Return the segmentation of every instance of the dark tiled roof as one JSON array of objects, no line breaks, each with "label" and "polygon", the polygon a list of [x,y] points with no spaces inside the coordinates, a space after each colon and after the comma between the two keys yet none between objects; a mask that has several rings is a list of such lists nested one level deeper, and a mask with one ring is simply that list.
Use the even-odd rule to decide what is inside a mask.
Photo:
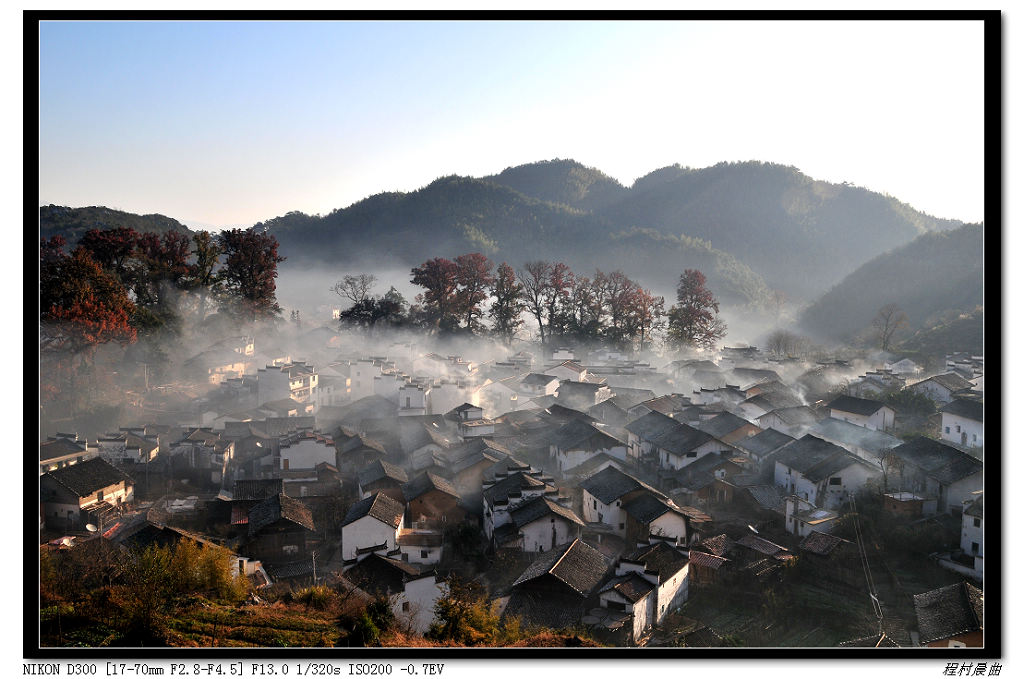
[{"label": "dark tiled roof", "polygon": [[559,378],[555,376],[538,373],[530,373],[521,380],[521,384],[528,386],[544,386],[549,384],[553,381],[558,381]]},{"label": "dark tiled roof", "polygon": [[517,618],[524,627],[537,626],[553,630],[558,630],[572,627],[578,624],[585,613],[585,600],[572,592],[559,593],[545,592],[544,593],[515,589],[510,596],[502,615],[503,619]]},{"label": "dark tiled roof", "polygon": [[613,467],[608,467],[587,479],[580,484],[580,488],[584,489],[603,503],[607,505],[628,493],[639,488],[646,487],[641,481]]},{"label": "dark tiled roof", "polygon": [[730,561],[729,559],[711,554],[696,550],[689,551],[689,563],[695,566],[717,570]]},{"label": "dark tiled roof", "polygon": [[365,486],[372,483],[386,479],[392,480],[397,483],[408,483],[408,477],[405,471],[400,467],[383,460],[377,460],[361,471],[358,476],[358,482],[360,486]]},{"label": "dark tiled roof", "polygon": [[631,603],[636,603],[645,597],[654,589],[654,585],[635,572],[631,572],[621,576],[617,576],[610,580],[605,586],[601,588],[600,592],[614,591],[624,597]]},{"label": "dark tiled roof", "polygon": [[933,381],[951,391],[957,391],[970,388],[974,385],[960,375],[954,372],[937,375],[910,386],[914,387],[929,380]]},{"label": "dark tiled roof", "polygon": [[749,486],[744,489],[759,506],[768,510],[779,510],[783,503],[783,498],[777,486],[771,485],[760,485],[758,486]]},{"label": "dark tiled roof", "polygon": [[659,582],[662,583],[676,574],[687,562],[687,558],[680,552],[669,544],[659,540],[650,545],[638,548],[627,557],[628,562],[642,563],[647,571],[659,573]]},{"label": "dark tiled roof", "polygon": [[355,503],[349,510],[342,523],[342,527],[366,516],[371,516],[394,528],[398,527],[404,514],[405,508],[403,504],[382,493],[377,493]]},{"label": "dark tiled roof", "polygon": [[521,471],[512,474],[483,491],[484,496],[492,505],[496,502],[517,498],[525,488],[539,492],[555,491],[555,488]]},{"label": "dark tiled roof", "polygon": [[893,449],[892,453],[899,458],[908,461],[921,469],[928,475],[943,483],[948,483],[965,478],[981,471],[983,467],[982,462],[948,444],[921,436],[913,439]]},{"label": "dark tiled roof", "polygon": [[549,574],[568,586],[582,597],[587,598],[603,579],[610,563],[599,551],[578,539],[573,542],[542,555],[531,564],[513,584],[513,588],[534,579]]},{"label": "dark tiled roof", "polygon": [[72,454],[85,452],[85,446],[81,443],[64,438],[58,438],[46,441],[40,444],[40,461],[59,457]]},{"label": "dark tiled roof", "polygon": [[436,490],[456,498],[460,497],[459,493],[451,483],[446,479],[431,472],[426,472],[418,476],[403,486],[402,489],[403,494],[407,501],[411,501],[424,494],[431,491]]},{"label": "dark tiled roof", "polygon": [[748,421],[732,413],[725,412],[699,424],[697,428],[711,435],[716,438],[720,438],[734,432],[744,426],[751,425]]},{"label": "dark tiled roof", "polygon": [[801,542],[799,546],[801,550],[824,556],[828,556],[841,545],[846,544],[850,544],[848,541],[833,535],[816,531],[811,531]]},{"label": "dark tiled roof", "polygon": [[812,426],[816,424],[820,419],[811,408],[803,405],[788,407],[774,409],[760,417],[765,418],[772,415],[780,419],[788,425],[799,425]]},{"label": "dark tiled roof", "polygon": [[783,446],[795,440],[794,438],[787,435],[774,429],[767,429],[751,437],[746,438],[736,442],[732,445],[758,458],[763,457],[777,450]]},{"label": "dark tiled roof", "polygon": [[554,514],[580,526],[585,524],[571,509],[562,506],[546,497],[540,496],[529,500],[515,507],[511,512],[511,517],[514,524],[519,528],[550,514]]},{"label": "dark tiled roof", "polygon": [[593,474],[602,465],[609,462],[617,464],[620,469],[625,466],[624,462],[604,452],[601,452],[591,456],[584,462],[576,466],[562,471],[564,476],[573,476],[579,478],[586,478]]},{"label": "dark tiled roof", "polygon": [[983,629],[984,606],[983,591],[965,582],[956,584],[914,595],[914,606],[917,617],[921,643],[924,644]]},{"label": "dark tiled roof", "polygon": [[880,431],[871,430],[839,419],[829,417],[821,420],[812,427],[811,433],[836,441],[842,444],[859,447],[871,452],[880,453],[900,445],[902,440]]},{"label": "dark tiled roof", "polygon": [[263,528],[280,520],[284,519],[301,526],[311,531],[315,531],[311,510],[301,502],[288,496],[282,492],[253,506],[249,511],[248,533],[251,537]]},{"label": "dark tiled roof", "polygon": [[552,445],[562,450],[586,446],[591,450],[599,448],[610,448],[623,445],[623,442],[601,429],[585,421],[574,419],[561,427],[553,434]]},{"label": "dark tiled roof", "polygon": [[112,465],[101,458],[95,458],[48,472],[44,475],[74,493],[79,497],[86,497],[94,494],[98,491],[121,482],[132,482],[131,478]]},{"label": "dark tiled roof", "polygon": [[644,493],[624,504],[621,508],[642,525],[646,525],[663,515],[669,512],[676,511],[669,507],[664,501],[650,493]]},{"label": "dark tiled roof", "polygon": [[758,536],[749,534],[736,541],[737,544],[742,545],[767,556],[773,556],[788,551],[783,547]]},{"label": "dark tiled roof", "polygon": [[373,553],[361,560],[351,568],[345,571],[345,578],[367,593],[387,595],[404,592],[405,583],[420,576],[421,572],[419,566]]},{"label": "dark tiled roof", "polygon": [[657,411],[652,411],[632,421],[625,426],[626,430],[636,435],[643,440],[650,440],[679,426],[681,423]]},{"label": "dark tiled roof", "polygon": [[803,473],[830,458],[839,454],[850,455],[846,450],[829,442],[809,434],[807,434],[787,446],[777,454],[774,460],[798,472]]},{"label": "dark tiled roof", "polygon": [[941,412],[966,418],[978,422],[983,422],[984,404],[980,401],[969,399],[956,399],[940,408]]},{"label": "dark tiled roof", "polygon": [[283,489],[283,479],[244,479],[242,480],[236,480],[233,485],[232,499],[237,501],[254,500],[263,500],[281,493]]},{"label": "dark tiled roof", "polygon": [[677,427],[667,431],[653,438],[651,442],[659,448],[671,453],[682,454],[693,451],[698,447],[714,439],[712,435],[683,423],[678,423]]},{"label": "dark tiled roof", "polygon": [[842,395],[831,401],[827,406],[831,409],[867,416],[872,415],[880,409],[886,406],[885,404],[876,400],[859,398],[846,395]]},{"label": "dark tiled roof", "polygon": [[735,543],[724,533],[719,535],[704,539],[695,547],[720,557],[727,555],[732,549]]}]

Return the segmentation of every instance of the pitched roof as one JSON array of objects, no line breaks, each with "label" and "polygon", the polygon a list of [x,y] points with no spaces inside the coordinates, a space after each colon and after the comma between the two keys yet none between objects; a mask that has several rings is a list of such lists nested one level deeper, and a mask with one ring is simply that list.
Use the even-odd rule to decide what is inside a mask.
[{"label": "pitched roof", "polygon": [[40,443],[40,461],[47,460],[67,455],[85,452],[85,446],[81,443],[62,437],[57,438]]},{"label": "pitched roof", "polygon": [[404,592],[405,588],[405,583],[421,576],[421,570],[419,566],[403,561],[382,556],[376,553],[371,553],[345,572],[344,577],[367,593],[388,595]]},{"label": "pitched roof", "polygon": [[408,477],[404,469],[398,466],[383,460],[376,460],[359,472],[358,479],[359,486],[365,486],[375,482],[387,479],[395,482],[401,484],[408,482]]},{"label": "pitched roof", "polygon": [[807,433],[799,439],[789,444],[777,454],[774,460],[804,475],[818,465],[838,455],[859,459],[844,449],[831,443]]},{"label": "pitched roof", "polygon": [[851,544],[850,542],[837,536],[812,530],[801,542],[799,546],[801,550],[824,556],[828,556],[839,547],[844,544]]},{"label": "pitched roof", "polygon": [[678,423],[678,426],[652,438],[651,441],[655,446],[668,452],[681,455],[692,451],[703,444],[716,439],[712,435],[683,423]]},{"label": "pitched roof", "polygon": [[431,491],[436,490],[456,498],[460,497],[459,493],[449,480],[431,472],[425,472],[410,481],[402,487],[403,494],[407,501],[411,501],[424,494]]},{"label": "pitched roof", "polygon": [[772,511],[779,511],[784,501],[779,488],[773,485],[757,485],[743,488],[761,508]]},{"label": "pitched roof", "polygon": [[95,458],[48,472],[44,475],[75,494],[79,497],[86,497],[94,494],[98,491],[121,482],[133,482],[130,477],[102,458]]},{"label": "pitched roof", "polygon": [[794,438],[777,430],[769,428],[764,430],[753,436],[738,441],[733,444],[735,447],[748,453],[755,457],[760,458],[765,456],[779,449],[783,446],[795,440]]},{"label": "pitched roof", "polygon": [[641,524],[645,525],[669,512],[673,512],[680,513],[660,498],[650,493],[646,492],[624,504],[621,508]]},{"label": "pitched roof", "polygon": [[919,467],[929,476],[943,483],[949,483],[968,477],[983,470],[982,462],[948,444],[925,437],[919,436],[893,449],[892,454]]},{"label": "pitched roof", "polygon": [[697,425],[697,428],[707,433],[716,438],[720,438],[734,432],[744,426],[754,426],[750,422],[730,412],[724,412],[708,420]]},{"label": "pitched roof", "polygon": [[917,617],[921,643],[928,643],[983,629],[984,611],[984,598],[981,590],[966,582],[939,588],[920,594],[914,595],[914,606]]},{"label": "pitched roof", "polygon": [[979,493],[975,500],[966,505],[964,512],[965,515],[979,518],[983,518],[983,495]]},{"label": "pitched roof", "polygon": [[601,593],[612,591],[616,592],[625,598],[631,603],[636,603],[645,597],[653,590],[655,586],[636,572],[630,572],[623,575],[614,577],[600,589]]},{"label": "pitched roof", "polygon": [[520,471],[512,474],[491,486],[483,490],[483,496],[492,504],[521,498],[523,489],[528,489],[543,493],[556,490],[557,489],[524,472]]},{"label": "pitched roof", "polygon": [[970,399],[962,399],[958,398],[940,408],[940,412],[947,413],[969,419],[978,422],[983,422],[984,405],[981,401]]},{"label": "pitched roof", "polygon": [[950,391],[958,391],[964,389],[968,389],[973,386],[970,382],[955,372],[950,372],[936,375],[909,386],[914,387],[930,380],[944,387]]},{"label": "pitched roof", "polygon": [[570,509],[559,504],[544,496],[540,496],[531,499],[515,507],[510,513],[513,523],[518,527],[522,527],[532,522],[551,514],[561,517],[571,522],[581,526],[585,523]]},{"label": "pitched roof", "polygon": [[730,561],[729,559],[704,552],[697,550],[691,550],[689,553],[689,561],[691,565],[717,570]]},{"label": "pitched roof", "polygon": [[311,531],[315,531],[311,510],[301,502],[288,496],[283,493],[279,493],[253,506],[249,511],[248,534],[252,536],[265,527],[283,519],[301,526]]},{"label": "pitched roof", "polygon": [[748,534],[736,541],[736,544],[742,545],[767,556],[774,556],[788,551],[787,549],[758,536],[750,534]]},{"label": "pitched roof", "polygon": [[729,553],[733,548],[735,542],[724,533],[708,538],[702,539],[696,547],[707,552],[715,555],[721,557]]},{"label": "pitched roof", "polygon": [[642,563],[646,571],[659,573],[659,582],[662,583],[676,574],[687,562],[687,557],[675,548],[663,541],[659,540],[649,545],[640,547],[629,554],[626,560],[636,563]]},{"label": "pitched roof", "polygon": [[405,508],[403,504],[384,494],[379,492],[357,502],[349,509],[342,523],[342,527],[366,516],[370,516],[394,528],[398,527],[404,514]]},{"label": "pitched roof", "polygon": [[530,373],[520,381],[520,385],[538,387],[547,385],[554,381],[559,381],[559,378],[555,376],[539,373]]},{"label": "pitched roof", "polygon": [[886,405],[878,400],[859,398],[847,395],[841,395],[831,401],[827,406],[831,409],[866,416],[871,416]]},{"label": "pitched roof", "polygon": [[539,557],[519,576],[512,586],[514,588],[529,581],[549,574],[565,584],[581,596],[585,598],[589,596],[597,585],[602,581],[609,566],[609,562],[600,552],[581,540],[577,539],[571,543],[555,549]]},{"label": "pitched roof", "polygon": [[879,454],[902,444],[902,440],[880,431],[872,430],[835,418],[829,417],[821,420],[812,426],[810,432],[820,437],[837,441],[841,444],[859,447],[873,453]]},{"label": "pitched roof", "polygon": [[628,431],[636,435],[643,440],[648,440],[674,428],[680,425],[681,423],[662,413],[654,410],[626,424],[624,428]]},{"label": "pitched roof", "polygon": [[585,490],[602,502],[607,505],[634,490],[641,488],[647,488],[652,491],[656,491],[637,479],[613,467],[608,467],[582,482],[579,487]]},{"label": "pitched roof", "polygon": [[604,430],[588,422],[577,419],[573,419],[554,432],[551,444],[562,450],[585,446],[592,450],[598,448],[610,448],[623,445],[621,441]]},{"label": "pitched roof", "polygon": [[237,501],[256,500],[263,500],[281,493],[283,489],[283,480],[279,478],[275,479],[247,479],[237,480],[233,483],[232,490],[232,499]]}]

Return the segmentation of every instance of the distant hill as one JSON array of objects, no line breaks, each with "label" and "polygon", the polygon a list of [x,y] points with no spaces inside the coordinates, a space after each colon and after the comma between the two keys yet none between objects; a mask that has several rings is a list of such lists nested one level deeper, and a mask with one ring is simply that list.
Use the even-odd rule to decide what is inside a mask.
[{"label": "distant hill", "polygon": [[[892,198],[861,188],[812,180],[794,168],[762,162],[724,163],[698,170],[675,165],[653,171],[626,187],[597,169],[569,160],[556,159],[513,167],[484,178],[446,176],[410,193],[381,193],[323,216],[292,212],[256,224],[276,235],[286,258],[281,271],[320,264],[368,271],[416,266],[428,258],[478,251],[517,267],[534,258],[565,262],[580,273],[619,268],[660,294],[670,294],[685,268],[699,268],[708,276],[710,289],[724,302],[760,305],[773,288],[783,290],[793,303],[815,299],[866,262],[925,233],[946,231],[962,224],[929,217]],[[158,215],[137,216],[104,208],[66,208],[42,207],[43,235],[62,230],[73,243],[90,227],[131,226],[139,230],[187,229],[181,222]]]},{"label": "distant hill", "polygon": [[161,233],[171,230],[192,234],[191,230],[177,220],[159,214],[139,215],[102,207],[91,207],[73,208],[54,205],[40,206],[40,237],[47,239],[54,235],[62,235],[70,245],[77,244],[83,234],[91,229],[133,228],[140,233]]},{"label": "distant hill", "polygon": [[617,181],[594,168],[586,167],[576,161],[556,159],[508,168],[497,175],[487,176],[484,180],[510,188],[523,194],[543,201],[561,204],[583,210],[591,211],[604,207],[625,197],[629,191]]},{"label": "distant hill", "polygon": [[[983,226],[966,225],[952,231],[925,234],[907,244],[875,258],[857,269],[805,310],[800,320],[803,329],[817,337],[847,341],[866,329],[882,306],[894,302],[907,314],[909,325],[907,335],[920,331],[917,342],[921,344],[934,340],[934,333],[958,320],[962,313],[973,319],[976,308],[983,305]],[[972,322],[966,321],[947,327],[946,332],[967,333]]]},{"label": "distant hill", "polygon": [[638,229],[622,229],[600,217],[566,204],[539,200],[488,180],[452,176],[444,177],[415,192],[380,194],[319,218],[295,212],[258,224],[253,228],[267,228],[282,244],[281,251],[288,259],[282,270],[322,261],[369,271],[377,265],[417,265],[428,258],[480,251],[497,262],[506,261],[518,268],[528,260],[541,259],[566,262],[576,271],[590,276],[596,267],[611,271],[619,267],[645,285],[666,292],[672,290],[684,268],[699,268],[708,275],[710,287],[725,301],[758,304],[768,293],[763,278],[734,257],[699,240]]},{"label": "distant hill", "polygon": [[760,162],[724,163],[698,170],[676,166],[665,167],[637,180],[624,198],[595,212],[612,223],[633,225],[710,241],[715,248],[729,253],[763,276],[770,286],[783,290],[792,298],[811,300],[867,260],[925,233],[959,227],[961,222],[936,219],[916,211],[892,198],[857,187],[813,180],[792,167]]}]

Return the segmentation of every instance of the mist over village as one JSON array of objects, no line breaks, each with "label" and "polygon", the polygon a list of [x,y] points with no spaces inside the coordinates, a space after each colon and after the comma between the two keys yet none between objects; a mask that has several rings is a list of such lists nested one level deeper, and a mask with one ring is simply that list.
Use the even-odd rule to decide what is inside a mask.
[{"label": "mist over village", "polygon": [[[819,175],[766,146],[722,153],[712,162],[652,161],[627,180],[595,163],[548,154],[477,172],[440,158],[402,191],[386,180],[321,212],[253,206],[196,221],[138,190],[151,207],[119,198],[56,202],[66,169],[40,174],[38,518],[38,644],[40,648],[99,647],[437,648],[520,647],[728,648],[831,649],[835,656],[865,658],[902,648],[985,648],[985,413],[984,221],[936,216],[888,187]],[[41,88],[69,68],[44,48]],[[40,159],[44,170],[57,161],[43,124]]]}]

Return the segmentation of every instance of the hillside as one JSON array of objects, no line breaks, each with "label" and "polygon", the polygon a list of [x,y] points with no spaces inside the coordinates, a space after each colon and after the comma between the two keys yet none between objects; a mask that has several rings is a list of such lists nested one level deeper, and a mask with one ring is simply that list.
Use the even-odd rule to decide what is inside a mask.
[{"label": "hillside", "polygon": [[623,229],[593,214],[562,204],[538,200],[490,181],[456,176],[442,178],[415,192],[380,194],[320,218],[296,212],[255,225],[267,229],[281,241],[281,252],[289,258],[282,270],[327,261],[338,267],[369,269],[382,265],[412,267],[433,256],[451,256],[474,251],[482,252],[497,262],[506,261],[516,267],[536,258],[567,262],[574,270],[589,275],[597,267],[607,270],[620,268],[647,286],[666,292],[671,291],[684,268],[700,268],[709,276],[709,284],[724,301],[758,304],[768,293],[763,279],[739,260],[703,241],[647,230]]},{"label": "hillside", "polygon": [[857,187],[813,180],[792,167],[757,162],[725,163],[697,170],[675,166],[665,167],[637,180],[623,199],[596,212],[610,222],[651,228],[665,233],[680,234],[709,241],[715,248],[729,253],[763,276],[769,284],[795,298],[812,299],[870,258],[908,242],[922,233],[959,227],[959,222],[931,218],[889,197]]},{"label": "hillside", "polygon": [[[552,160],[517,166],[484,178],[447,176],[409,193],[381,193],[320,217],[293,212],[255,224],[275,234],[287,259],[282,270],[326,264],[335,269],[372,270],[413,267],[429,258],[478,251],[517,267],[532,259],[562,260],[581,273],[619,268],[656,292],[670,296],[680,273],[687,268],[699,268],[708,275],[710,288],[726,303],[760,305],[774,288],[784,291],[791,302],[813,300],[872,258],[925,234],[960,227],[958,222],[931,218],[890,197],[856,187],[813,180],[794,168],[762,162],[722,163],[701,170],[669,165],[639,178],[628,188],[600,171],[571,160]],[[43,237],[60,230],[73,243],[90,227],[130,226],[142,231],[187,228],[175,220],[158,215],[139,216],[102,208],[66,208],[47,206],[41,209]]]},{"label": "hillside", "polygon": [[171,230],[191,234],[190,230],[177,220],[159,214],[139,215],[102,207],[92,207],[74,208],[52,205],[40,206],[40,237],[47,239],[54,235],[61,235],[71,244],[77,243],[83,234],[90,229],[132,228],[141,233],[161,233]]},{"label": "hillside", "polygon": [[482,179],[514,190],[525,195],[544,201],[562,204],[579,209],[591,211],[608,205],[625,197],[628,190],[617,181],[594,168],[586,167],[576,161],[556,159],[508,168],[497,175],[488,176]]},{"label": "hillside", "polygon": [[909,325],[903,337],[922,329],[948,323],[963,313],[970,313],[983,304],[983,226],[967,225],[951,231],[922,235],[910,243],[873,259],[849,275],[804,311],[800,323],[804,330],[817,337],[848,341],[867,328],[881,307],[893,302],[907,314]]}]

